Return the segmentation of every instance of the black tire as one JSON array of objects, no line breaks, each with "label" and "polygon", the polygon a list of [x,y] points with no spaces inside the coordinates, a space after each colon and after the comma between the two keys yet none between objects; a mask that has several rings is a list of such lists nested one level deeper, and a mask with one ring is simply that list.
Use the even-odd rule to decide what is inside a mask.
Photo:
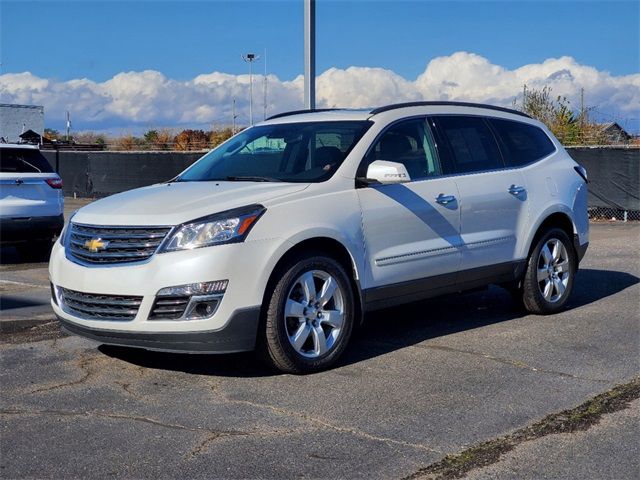
[{"label": "black tire", "polygon": [[[266,296],[264,320],[259,340],[258,351],[266,362],[281,372],[297,374],[309,373],[327,369],[335,363],[345,350],[352,333],[355,315],[355,305],[352,284],[343,266],[338,262],[322,253],[309,253],[292,258],[276,272],[276,278]],[[343,314],[342,326],[332,346],[323,354],[310,358],[299,352],[294,348],[289,336],[297,321],[301,329],[305,321],[310,329],[314,328],[308,321],[285,316],[285,306],[290,295],[294,293],[294,288],[300,288],[299,280],[306,272],[324,272],[336,280],[340,291],[340,297]],[[311,331],[310,337],[312,344],[318,337],[313,336]]]},{"label": "black tire", "polygon": [[[534,314],[546,315],[558,312],[563,308],[571,294],[577,266],[577,258],[573,244],[565,231],[558,228],[553,228],[540,236],[527,261],[527,266],[521,289],[522,303],[527,311]],[[566,266],[557,267],[552,263],[547,267],[544,258],[541,253],[545,247],[553,246],[560,242],[564,248],[559,258],[557,265],[567,262]],[[541,271],[547,270],[548,278],[539,281],[538,274],[539,266]],[[554,279],[557,286],[561,283],[564,289],[562,293],[554,284]],[[551,282],[550,290],[543,288]],[[563,273],[567,273],[566,282]],[[548,292],[548,298],[546,298],[544,292]],[[559,267],[562,271],[556,271]]]},{"label": "black tire", "polygon": [[18,244],[15,246],[20,256],[20,260],[24,262],[46,262],[49,260],[54,240],[54,238],[47,239],[41,239]]}]

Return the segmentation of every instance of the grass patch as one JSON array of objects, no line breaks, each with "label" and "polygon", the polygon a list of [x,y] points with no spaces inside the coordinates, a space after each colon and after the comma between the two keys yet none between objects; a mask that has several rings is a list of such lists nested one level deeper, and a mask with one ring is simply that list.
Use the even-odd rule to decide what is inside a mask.
[{"label": "grass patch", "polygon": [[604,393],[598,395],[574,408],[550,415],[531,425],[523,428],[509,435],[481,443],[455,455],[451,455],[418,471],[404,480],[422,479],[445,480],[460,478],[473,469],[481,468],[498,462],[502,455],[512,450],[521,443],[536,439],[547,435],[559,433],[568,433],[585,430],[597,423],[603,415],[627,408],[630,402],[640,397],[640,378],[636,378],[630,382],[616,387]]}]

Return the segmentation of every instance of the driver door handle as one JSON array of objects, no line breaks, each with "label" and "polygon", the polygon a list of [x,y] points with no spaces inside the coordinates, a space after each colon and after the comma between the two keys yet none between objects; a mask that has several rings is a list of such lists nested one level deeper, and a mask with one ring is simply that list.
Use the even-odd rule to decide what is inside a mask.
[{"label": "driver door handle", "polygon": [[442,205],[446,205],[456,200],[456,197],[452,195],[445,195],[441,193],[436,197],[435,201],[440,204]]},{"label": "driver door handle", "polygon": [[525,188],[521,186],[518,186],[514,184],[513,184],[508,188],[508,192],[511,194],[516,196],[525,192]]}]

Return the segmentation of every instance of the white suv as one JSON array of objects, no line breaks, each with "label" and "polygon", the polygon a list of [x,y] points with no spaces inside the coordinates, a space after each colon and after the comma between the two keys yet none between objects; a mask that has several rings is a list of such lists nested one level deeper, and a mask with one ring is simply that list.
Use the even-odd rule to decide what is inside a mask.
[{"label": "white suv", "polygon": [[586,174],[542,124],[521,113],[497,107],[447,102],[421,102],[364,110],[305,111],[277,115],[232,137],[169,182],[118,194],[88,205],[77,212],[53,250],[50,265],[54,310],[66,330],[105,343],[168,351],[220,353],[257,349],[269,363],[283,371],[299,373],[327,368],[343,353],[354,328],[368,311],[498,282],[516,294],[530,313],[547,314],[561,309],[569,297],[578,265],[588,246]]},{"label": "white suv", "polygon": [[37,145],[0,143],[0,241],[2,245],[10,244],[15,245],[24,260],[47,260],[54,239],[63,228],[63,200],[61,179],[41,153]]}]

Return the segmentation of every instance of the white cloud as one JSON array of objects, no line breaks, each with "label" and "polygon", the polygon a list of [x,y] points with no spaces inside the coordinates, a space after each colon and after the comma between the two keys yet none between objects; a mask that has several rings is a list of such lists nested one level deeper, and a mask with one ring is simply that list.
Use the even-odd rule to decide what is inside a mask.
[{"label": "white cloud", "polygon": [[[484,102],[508,106],[521,94],[524,83],[533,88],[551,87],[554,94],[566,96],[577,108],[581,87],[585,90],[586,104],[617,119],[634,118],[636,129],[640,107],[640,74],[617,76],[579,63],[571,57],[550,58],[541,63],[525,65],[512,70],[491,63],[488,59],[472,53],[458,52],[449,56],[437,57],[428,62],[424,72],[414,80],[408,80],[389,70],[365,67],[331,68],[317,77],[317,99],[319,107],[366,107],[413,100],[452,100]],[[218,72],[199,75],[188,81],[173,80],[156,71],[147,70],[138,72],[123,72],[102,83],[83,78],[63,82],[39,77],[27,72],[0,75],[0,102],[44,105],[47,126],[62,127],[66,109],[72,112],[74,128],[79,130],[136,129],[158,126],[194,126],[207,127],[231,123],[232,99],[236,98],[238,122],[245,125],[248,121],[249,75],[234,75]],[[289,81],[283,81],[273,75],[268,75],[268,113],[301,108],[303,103],[303,80],[301,76]],[[263,114],[262,76],[254,75],[254,118],[259,121]]]},{"label": "white cloud", "polygon": [[338,107],[356,108],[408,101],[416,101],[422,98],[414,82],[409,81],[391,71],[380,68],[350,67],[345,70],[334,68],[327,70],[318,77],[316,86],[318,103],[322,106],[331,108]]}]

